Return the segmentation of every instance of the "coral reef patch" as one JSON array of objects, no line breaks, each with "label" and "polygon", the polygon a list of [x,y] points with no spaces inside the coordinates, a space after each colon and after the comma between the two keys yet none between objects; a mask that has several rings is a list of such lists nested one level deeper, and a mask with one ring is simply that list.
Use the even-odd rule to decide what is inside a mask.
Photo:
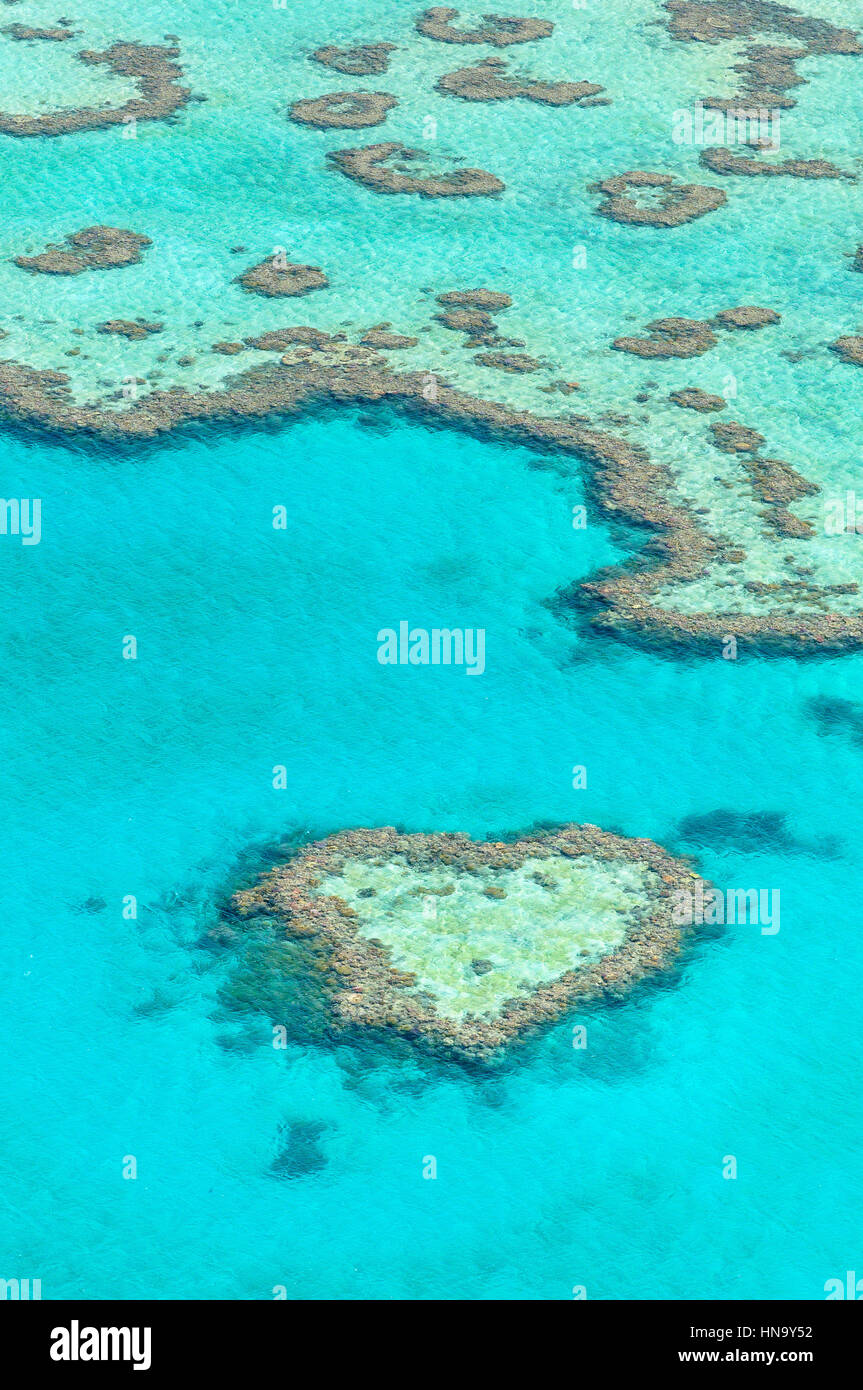
[{"label": "coral reef patch", "polygon": [[688,408],[703,413],[708,413],[722,410],[727,407],[727,403],[723,397],[705,392],[699,388],[689,387],[670,393],[669,399],[675,404],[683,408]]},{"label": "coral reef patch", "polygon": [[855,175],[845,172],[829,161],[821,159],[809,160],[791,158],[775,163],[770,163],[751,157],[736,155],[725,147],[711,147],[703,150],[699,157],[701,163],[715,173],[748,177],[791,177],[807,179],[856,179]]},{"label": "coral reef patch", "polygon": [[487,44],[500,47],[532,41],[550,36],[554,27],[552,22],[543,19],[520,17],[506,17],[493,14],[483,15],[483,24],[473,29],[460,29],[453,26],[453,21],[459,18],[459,10],[449,7],[433,7],[424,11],[416,20],[416,28],[424,36],[442,42],[461,44]]},{"label": "coral reef patch", "polygon": [[751,331],[780,321],[781,316],[772,310],[758,306],[744,305],[720,311],[709,321],[674,316],[653,321],[647,325],[649,337],[626,336],[616,339],[612,345],[614,349],[647,358],[685,358],[702,355],[717,344],[715,329]]},{"label": "coral reef patch", "polygon": [[[653,534],[642,557],[560,589],[550,603],[564,616],[574,614],[592,630],[670,653],[691,649],[718,656],[730,630],[740,645],[755,647],[762,654],[797,652],[839,653],[863,647],[863,614],[829,607],[833,593],[849,594],[849,586],[797,585],[810,606],[726,611],[721,607],[680,609],[673,598],[724,556],[721,542],[706,532],[696,513],[675,497],[674,480],[668,468],[651,460],[643,447],[592,425],[584,416],[542,416],[464,394],[426,371],[394,372],[381,354],[309,328],[281,331],[302,334],[304,341],[271,363],[262,363],[229,378],[217,390],[155,389],[119,409],[73,401],[65,372],[40,369],[12,360],[0,361],[0,418],[70,436],[96,436],[119,443],[153,438],[200,421],[257,420],[277,415],[283,422],[321,404],[352,406],[383,402],[431,425],[449,425],[486,438],[516,443],[575,463],[584,470],[589,491],[606,514]],[[764,436],[732,421],[733,428],[712,437],[731,454],[758,454]],[[749,580],[742,588],[757,596],[763,589]],[[790,582],[769,589],[797,592]]]},{"label": "coral reef patch", "polygon": [[[595,209],[598,214],[624,224],[665,228],[677,227],[701,217],[721,207],[726,201],[726,194],[718,188],[696,184],[677,184],[673,175],[635,170],[606,178],[590,187],[590,191],[603,193],[604,201]],[[648,192],[641,200],[628,194],[630,189]]]},{"label": "coral reef patch", "polygon": [[76,275],[88,270],[124,267],[141,261],[141,249],[152,244],[150,238],[129,230],[102,225],[94,225],[68,235],[63,244],[51,244],[42,252],[34,256],[21,255],[14,258],[14,264],[32,273],[58,275]]},{"label": "coral reef patch", "polygon": [[[412,171],[428,158],[426,152],[407,147],[397,142],[386,142],[363,147],[330,152],[327,157],[333,165],[349,178],[377,192],[391,194],[416,194],[425,198],[446,197],[495,196],[504,191],[505,185],[493,174],[478,168],[456,168],[445,174],[417,173]],[[395,159],[396,165],[386,163]]]},{"label": "coral reef patch", "polygon": [[[708,98],[705,103],[717,109],[745,108],[754,112],[768,108],[791,108],[796,104],[787,92],[805,81],[796,71],[795,63],[814,55],[860,55],[863,51],[858,35],[850,29],[838,28],[827,20],[803,15],[787,6],[767,0],[666,0],[667,24],[671,37],[679,41],[711,44],[740,39],[745,40],[744,57],[734,68],[741,78],[737,94],[730,98]],[[779,34],[794,40],[796,45],[792,48],[774,43],[758,44],[753,40],[758,34],[772,38]]]},{"label": "coral reef patch", "polygon": [[315,290],[325,288],[330,281],[320,267],[291,263],[277,255],[251,266],[236,279],[247,292],[270,297],[289,297],[305,295]]},{"label": "coral reef patch", "polygon": [[863,336],[846,335],[841,337],[834,343],[830,345],[832,350],[846,363],[863,366]]},{"label": "coral reef patch", "polygon": [[121,41],[102,51],[83,50],[76,57],[87,65],[106,64],[116,75],[133,78],[141,95],[115,107],[84,107],[60,110],[38,115],[11,114],[0,110],[0,133],[23,137],[56,136],[69,133],[101,129],[133,121],[165,120],[172,116],[191,99],[191,89],[178,85],[183,69],[172,60],[179,56],[179,47],[165,47]]},{"label": "coral reef patch", "polygon": [[117,335],[124,337],[128,340],[141,340],[152,334],[161,332],[165,325],[160,322],[148,322],[141,320],[110,320],[99,325],[97,331],[102,334]]},{"label": "coral reef patch", "polygon": [[688,358],[702,355],[715,345],[718,340],[707,322],[680,317],[670,317],[652,321],[647,326],[649,337],[637,337],[631,336],[618,338],[611,344],[614,349],[646,358]]},{"label": "coral reef patch", "polygon": [[460,98],[467,101],[492,102],[521,98],[532,102],[556,106],[579,104],[597,96],[605,90],[601,85],[585,81],[543,81],[505,76],[507,65],[503,59],[491,57],[477,64],[443,75],[436,84],[436,88],[441,94]]},{"label": "coral reef patch", "polygon": [[690,933],[675,914],[676,894],[705,886],[686,861],[675,859],[649,839],[627,839],[590,825],[572,825],[506,842],[476,841],[462,834],[400,834],[392,827],[346,831],[309,845],[231,900],[235,920],[271,918],[276,937],[304,947],[320,973],[332,1035],[354,1037],[367,1033],[402,1037],[461,1060],[491,1060],[507,1042],[561,1015],[573,1002],[623,996],[643,979],[670,968]]},{"label": "coral reef patch", "polygon": [[57,41],[61,42],[66,41],[74,37],[74,31],[63,26],[43,27],[32,27],[17,23],[3,27],[1,32],[15,41]]},{"label": "coral reef patch", "polygon": [[321,129],[355,129],[373,126],[383,123],[389,111],[398,104],[396,98],[388,93],[355,91],[331,93],[317,97],[298,100],[290,108],[290,120]]},{"label": "coral reef patch", "polygon": [[353,47],[323,46],[310,55],[313,60],[332,69],[348,75],[378,75],[387,71],[389,64],[389,53],[395,49],[397,45],[387,42],[361,44]]}]

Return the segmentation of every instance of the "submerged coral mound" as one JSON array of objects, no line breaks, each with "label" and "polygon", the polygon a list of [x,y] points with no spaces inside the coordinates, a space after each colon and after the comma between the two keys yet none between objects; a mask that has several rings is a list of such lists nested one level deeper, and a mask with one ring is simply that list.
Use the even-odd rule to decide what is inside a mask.
[{"label": "submerged coral mound", "polygon": [[442,42],[462,44],[488,44],[499,47],[522,43],[550,36],[554,26],[550,21],[526,17],[506,17],[493,14],[482,15],[483,23],[474,29],[460,29],[453,27],[452,21],[458,19],[460,12],[452,7],[432,7],[423,12],[416,20],[416,29],[425,36]]},{"label": "submerged coral mound", "polygon": [[[424,197],[495,196],[503,191],[505,186],[496,176],[480,168],[455,168],[444,174],[417,174],[412,170],[428,158],[426,152],[406,147],[399,142],[386,142],[364,147],[329,152],[328,159],[346,176],[378,192],[417,194]],[[395,159],[400,163],[388,166],[387,161]]]},{"label": "submerged coral mound", "polygon": [[32,27],[16,23],[3,27],[2,32],[13,40],[26,42],[43,41],[66,41],[74,37],[74,31],[69,28],[61,26],[41,27]]},{"label": "submerged coral mound", "polygon": [[104,322],[98,326],[97,331],[101,334],[122,336],[131,341],[143,339],[155,333],[161,332],[165,325],[160,322],[149,322],[139,319],[137,320],[112,320]]},{"label": "submerged coral mound", "polygon": [[830,347],[844,362],[856,365],[863,365],[863,337],[852,335],[845,335],[836,340]]},{"label": "submerged coral mound", "polygon": [[702,355],[717,344],[714,329],[751,331],[780,322],[781,316],[771,309],[752,305],[742,305],[719,311],[711,321],[689,319],[685,317],[672,316],[647,323],[648,337],[625,336],[614,340],[612,348],[642,357],[657,358],[684,358]]},{"label": "submerged coral mound", "polygon": [[713,147],[702,150],[699,161],[713,172],[725,175],[738,175],[750,177],[792,177],[810,179],[855,179],[854,175],[845,172],[828,160],[790,158],[774,164],[760,161],[756,158],[737,156],[725,147]]},{"label": "submerged coral mound", "polygon": [[74,132],[94,130],[131,122],[168,119],[191,99],[191,90],[178,85],[183,69],[171,59],[179,57],[179,48],[120,41],[103,51],[82,50],[76,57],[86,65],[106,65],[114,75],[133,78],[141,95],[118,106],[66,108],[38,115],[14,114],[0,111],[0,132],[19,137],[54,136]]},{"label": "submerged coral mound", "polygon": [[[718,110],[739,107],[786,109],[796,104],[787,91],[806,83],[796,70],[796,63],[813,55],[836,55],[859,56],[863,51],[858,35],[852,30],[838,28],[825,19],[804,15],[785,5],[766,0],[667,0],[663,7],[668,14],[667,24],[672,38],[680,41],[714,44],[731,39],[744,41],[743,58],[732,69],[741,76],[737,94],[730,98],[709,99],[709,104]],[[780,34],[795,40],[795,47],[756,43],[758,35],[771,38]]]},{"label": "submerged coral mound", "polygon": [[102,225],[94,225],[68,235],[63,244],[51,244],[42,252],[34,256],[21,255],[14,258],[14,263],[21,268],[34,273],[58,275],[76,275],[88,270],[120,267],[137,263],[141,260],[141,249],[152,244],[149,237],[128,230]]},{"label": "submerged coral mound", "polygon": [[436,84],[436,90],[444,95],[454,96],[469,101],[492,102],[519,98],[542,104],[559,106],[586,103],[605,90],[601,85],[585,81],[573,82],[565,80],[547,81],[510,77],[506,75],[507,65],[503,59],[488,58],[477,64],[443,75]]},{"label": "submerged coral mound", "polygon": [[300,296],[328,286],[329,281],[324,272],[318,267],[287,262],[283,255],[279,254],[250,267],[236,279],[247,292],[269,297]]},{"label": "submerged coral mound", "polygon": [[310,55],[313,60],[332,69],[348,75],[379,75],[387,70],[389,63],[389,54],[397,46],[388,42],[378,42],[342,48],[332,45],[320,48]]},{"label": "submerged coral mound", "polygon": [[704,392],[701,388],[687,387],[670,393],[669,399],[675,404],[683,408],[688,408],[703,413],[709,413],[727,408],[727,402],[722,396]]},{"label": "submerged coral mound", "polygon": [[[726,194],[721,190],[710,186],[694,184],[677,184],[673,175],[641,170],[632,170],[625,173],[609,177],[592,186],[590,190],[603,193],[605,200],[596,210],[598,214],[620,223],[667,228],[680,226],[719,208],[726,202]],[[628,190],[638,190],[637,196],[633,197]]]},{"label": "submerged coral mound", "polygon": [[650,337],[625,336],[614,340],[612,348],[646,358],[686,358],[703,355],[718,342],[708,322],[680,317],[670,317],[652,321],[647,326]]},{"label": "submerged coral mound", "polygon": [[357,129],[381,124],[386,118],[388,111],[397,105],[396,98],[390,94],[379,92],[351,92],[345,91],[299,100],[290,107],[290,119],[298,123],[313,126],[320,129],[337,129],[342,128]]},{"label": "submerged coral mound", "polygon": [[526,1029],[556,1017],[574,1001],[621,995],[646,976],[668,967],[681,948],[684,930],[674,921],[677,898],[702,880],[650,840],[622,838],[590,825],[532,834],[512,842],[477,842],[462,834],[400,834],[392,827],[346,831],[303,848],[291,861],[263,875],[254,888],[236,894],[231,905],[239,918],[273,918],[279,937],[308,947],[325,990],[331,1031],[349,1034],[364,1030],[401,1035],[460,1058],[486,1058]]}]

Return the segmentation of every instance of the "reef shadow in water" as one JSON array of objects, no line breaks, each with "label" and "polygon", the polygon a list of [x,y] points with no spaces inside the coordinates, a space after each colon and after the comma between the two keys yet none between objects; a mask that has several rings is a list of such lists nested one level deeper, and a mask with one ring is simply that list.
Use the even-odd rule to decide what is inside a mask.
[{"label": "reef shadow in water", "polygon": [[268,1170],[270,1175],[281,1180],[294,1180],[310,1176],[326,1168],[328,1160],[319,1142],[328,1127],[324,1122],[312,1120],[289,1120],[280,1125],[278,1136],[279,1148]]},{"label": "reef shadow in water", "polygon": [[815,722],[819,734],[843,736],[856,747],[863,747],[863,704],[846,698],[821,696],[808,700],[805,707],[806,715]]},{"label": "reef shadow in water", "polygon": [[724,807],[715,811],[685,816],[678,825],[677,834],[682,840],[715,850],[753,854],[776,853],[786,855],[809,855],[820,858],[835,858],[840,851],[841,843],[834,835],[812,840],[802,839],[792,834],[787,828],[785,812],[739,812]]}]

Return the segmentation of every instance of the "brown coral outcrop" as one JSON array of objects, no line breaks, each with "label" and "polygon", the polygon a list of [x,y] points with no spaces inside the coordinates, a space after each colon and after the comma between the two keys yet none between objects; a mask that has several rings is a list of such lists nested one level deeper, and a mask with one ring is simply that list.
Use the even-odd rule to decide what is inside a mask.
[{"label": "brown coral outcrop", "polygon": [[[612,345],[615,349],[651,358],[700,356],[714,346],[718,342],[713,329],[738,330],[754,330],[780,321],[780,315],[765,307],[744,305],[722,310],[711,320],[693,320],[683,317],[669,317],[653,321],[647,325],[650,337],[620,337]],[[678,405],[692,402],[677,401]]]},{"label": "brown coral outcrop", "polygon": [[236,278],[247,292],[254,293],[269,297],[300,296],[325,287],[330,283],[320,267],[290,263],[276,257],[267,259],[249,268]]},{"label": "brown coral outcrop", "polygon": [[496,352],[477,354],[474,360],[482,365],[506,372],[518,374],[531,373],[541,369],[543,364],[538,360],[525,354]]},{"label": "brown coral outcrop", "polygon": [[714,173],[750,177],[792,177],[806,179],[847,179],[854,180],[856,176],[844,171],[829,161],[821,159],[807,160],[796,158],[789,158],[776,163],[765,162],[755,158],[737,155],[725,147],[710,147],[703,150],[699,157],[700,162]]},{"label": "brown coral outcrop", "polygon": [[726,453],[756,453],[766,441],[763,435],[758,432],[735,421],[716,423],[710,427],[715,447]]},{"label": "brown coral outcrop", "polygon": [[507,64],[500,58],[489,58],[477,64],[443,75],[436,84],[436,88],[441,94],[460,98],[467,101],[490,102],[518,99],[554,106],[573,105],[594,97],[606,89],[592,82],[550,81],[506,77]]},{"label": "brown coral outcrop", "polygon": [[[726,202],[726,194],[721,190],[713,187],[694,184],[677,184],[673,176],[640,170],[635,170],[607,178],[591,186],[591,191],[601,192],[606,199],[596,210],[598,214],[624,224],[668,228],[680,226],[719,208]],[[641,190],[663,190],[659,197],[641,203],[627,192],[632,189]]]},{"label": "brown coral outcrop", "polygon": [[713,321],[716,326],[732,330],[751,330],[780,322],[781,317],[776,311],[758,306],[744,305],[723,310],[717,313]]},{"label": "brown coral outcrop", "polygon": [[370,329],[362,335],[360,341],[362,345],[384,351],[402,350],[417,346],[420,339],[379,329]]},{"label": "brown coral outcrop", "polygon": [[[743,39],[746,44],[742,59],[733,69],[741,75],[738,94],[732,98],[709,99],[707,104],[721,111],[744,107],[753,109],[790,108],[796,104],[786,93],[804,82],[796,70],[796,63],[811,55],[859,55],[863,50],[858,35],[852,30],[838,28],[826,20],[803,15],[787,6],[766,0],[667,0],[664,7],[669,16],[667,23],[672,38],[686,42],[716,43],[731,39]],[[754,43],[758,34],[770,37],[780,33],[794,40],[796,47]]]},{"label": "brown coral outcrop", "polygon": [[179,85],[183,69],[172,60],[179,56],[180,48],[143,45],[135,42],[118,42],[102,52],[87,50],[77,54],[78,59],[88,65],[105,64],[117,75],[133,78],[137,85],[141,97],[130,99],[118,107],[85,107],[60,110],[38,115],[28,115],[0,112],[0,132],[19,137],[56,136],[68,133],[100,129],[129,122],[167,119],[191,99],[191,90]]},{"label": "brown coral outcrop", "polygon": [[351,47],[325,46],[310,54],[313,60],[332,69],[348,75],[378,75],[387,71],[389,64],[389,54],[396,48],[395,44],[387,42],[361,44]]},{"label": "brown coral outcrop", "polygon": [[17,266],[30,272],[59,275],[75,275],[88,270],[120,267],[140,262],[142,248],[151,245],[150,238],[128,230],[101,225],[95,225],[70,234],[62,244],[51,244],[42,252],[35,256],[16,256],[13,261]]},{"label": "brown coral outcrop", "polygon": [[449,7],[432,7],[420,14],[416,21],[416,29],[425,36],[443,42],[459,44],[488,44],[499,47],[528,42],[550,36],[554,27],[551,21],[533,18],[500,16],[495,14],[483,15],[483,25],[473,29],[458,29],[452,25],[460,13],[457,9]]},{"label": "brown coral outcrop", "polygon": [[850,335],[841,337],[834,343],[830,345],[832,350],[844,361],[851,364],[863,366],[863,337]]},{"label": "brown coral outcrop", "polygon": [[723,397],[707,393],[699,388],[689,387],[670,393],[669,399],[675,404],[683,408],[688,408],[703,413],[709,413],[724,410],[727,406],[727,402]]},{"label": "brown coral outcrop", "polygon": [[292,326],[285,328],[266,332],[256,337],[250,337],[245,340],[247,345],[259,350],[284,352],[295,346],[319,347],[331,341],[331,335],[310,326]]},{"label": "brown coral outcrop", "polygon": [[[465,1061],[488,1061],[518,1035],[555,1019],[577,1000],[620,998],[641,980],[669,968],[691,935],[693,915],[682,910],[711,889],[687,862],[674,858],[652,840],[624,838],[590,825],[570,825],[504,842],[476,841],[463,834],[400,834],[392,827],[346,831],[301,848],[293,858],[263,874],[252,888],[233,895],[230,921],[271,919],[273,931],[308,952],[325,993],[330,1032],[343,1037],[371,1032],[406,1039]],[[420,893],[424,876],[444,869],[455,880],[483,874],[491,877],[516,872],[528,861],[560,862],[562,875],[579,859],[642,866],[643,897],[618,946],[503,1002],[499,1010],[455,1016],[439,1008],[436,995],[416,989],[416,977],[396,967],[385,944],[358,931],[357,911],[339,896],[319,894],[320,883],[341,874],[349,861],[365,860],[376,867],[391,862],[416,875]],[[490,904],[506,899],[506,892],[492,883],[485,894]],[[475,975],[485,974],[494,964],[479,958],[470,964]],[[538,880],[548,893],[555,892],[555,878]],[[434,938],[436,920],[429,918],[427,931]]]},{"label": "brown coral outcrop", "polygon": [[163,330],[164,324],[160,322],[149,323],[142,320],[110,320],[99,325],[97,331],[102,334],[110,334],[122,336],[129,340],[140,340]]},{"label": "brown coral outcrop", "polygon": [[[505,185],[491,173],[479,168],[456,168],[445,174],[422,174],[412,170],[429,157],[425,151],[409,148],[397,142],[386,142],[363,147],[329,152],[327,157],[333,165],[349,178],[377,192],[389,194],[414,194],[429,198],[445,197],[496,196],[504,191]],[[396,159],[398,164],[387,164]]]},{"label": "brown coral outcrop", "polygon": [[479,288],[480,289],[450,291],[437,295],[436,302],[444,306],[457,306],[481,309],[493,311],[510,307],[512,303],[511,296],[503,292]]},{"label": "brown coral outcrop", "polygon": [[465,332],[473,339],[490,341],[496,338],[497,327],[490,314],[486,310],[453,307],[435,315],[435,319],[447,329],[458,332]]},{"label": "brown coral outcrop", "polygon": [[728,633],[761,653],[840,653],[863,648],[863,614],[828,610],[829,591],[818,591],[823,602],[817,611],[763,610],[755,612],[680,611],[662,594],[669,588],[697,581],[717,558],[717,546],[693,512],[674,499],[673,478],[667,466],[652,461],[642,447],[591,425],[583,416],[540,416],[456,391],[437,376],[431,393],[428,371],[394,372],[374,350],[362,347],[339,359],[329,341],[321,348],[296,349],[281,362],[268,362],[235,375],[216,390],[154,390],[121,410],[74,402],[67,374],[0,360],[0,418],[72,437],[100,437],[119,445],[151,439],[201,421],[259,420],[275,416],[284,422],[324,403],[349,407],[384,402],[430,424],[461,429],[484,438],[514,443],[568,459],[585,471],[587,486],[605,512],[653,534],[644,556],[561,589],[553,602],[561,615],[575,613],[595,631],[663,650],[701,652],[719,657]]},{"label": "brown coral outcrop", "polygon": [[32,27],[16,23],[4,27],[1,32],[16,41],[50,41],[61,42],[66,41],[74,37],[74,31],[63,26],[45,27]]},{"label": "brown coral outcrop", "polygon": [[702,355],[715,345],[717,340],[708,322],[678,317],[669,317],[651,322],[647,326],[650,336],[645,338],[635,337],[622,337],[614,340],[612,346],[615,350],[622,351],[646,358],[688,358]]},{"label": "brown coral outcrop", "polygon": [[398,104],[396,98],[388,93],[358,91],[333,93],[297,101],[290,108],[290,119],[298,123],[322,129],[358,129],[382,124],[386,119],[388,112]]}]

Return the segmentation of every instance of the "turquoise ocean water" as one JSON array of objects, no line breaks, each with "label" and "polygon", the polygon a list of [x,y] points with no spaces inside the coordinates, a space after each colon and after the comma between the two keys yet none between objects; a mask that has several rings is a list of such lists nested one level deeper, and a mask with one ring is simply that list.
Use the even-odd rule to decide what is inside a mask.
[{"label": "turquoise ocean water", "polygon": [[[844,724],[825,734],[809,702],[859,697],[863,660],[669,660],[583,635],[546,604],[557,588],[628,555],[636,541],[592,509],[585,532],[570,524],[585,489],[577,467],[367,410],[308,417],[286,428],[203,431],[126,451],[5,432],[0,439],[3,496],[42,498],[42,543],[0,545],[3,1113],[0,1164],[0,1276],[42,1278],[43,1297],[269,1299],[280,1285],[290,1298],[570,1298],[577,1285],[592,1299],[823,1297],[824,1283],[863,1262],[859,1002],[863,965],[860,906],[863,740]],[[552,130],[566,112],[458,110],[461,152],[505,173],[517,190],[496,215],[381,199],[319,170],[321,150],[364,140],[284,129],[303,164],[285,185],[249,115],[278,61],[307,73],[300,95],[352,85],[296,56],[301,18],[281,41],[262,7],[190,5],[183,24],[193,83],[213,97],[172,126],[142,131],[134,186],[131,150],[101,133],[57,141],[6,141],[11,207],[2,231],[12,249],[103,219],[169,241],[177,277],[21,286],[5,263],[11,294],[48,295],[39,313],[70,324],[163,306],[177,332],[207,314],[213,342],[256,313],[254,324],[391,320],[407,332],[421,287],[478,282],[517,291],[518,328],[538,324],[526,350],[568,337],[602,408],[655,372],[670,386],[713,383],[677,366],[600,360],[600,343],[662,312],[707,312],[733,302],[779,303],[800,342],[855,331],[854,278],[839,260],[861,230],[844,189],[748,189],[734,202],[725,253],[708,218],[668,242],[647,233],[643,275],[635,277],[631,243],[554,192],[548,160],[535,159],[532,202],[518,191],[519,158],[539,117]],[[494,835],[556,821],[589,821],[693,854],[718,885],[781,890],[781,932],[770,937],[745,924],[703,937],[673,977],[618,1006],[566,1018],[486,1077],[373,1049],[272,1046],[269,1019],[228,1013],[220,997],[232,958],[204,944],[221,900],[257,845],[361,824]],[[617,84],[621,107],[582,113],[596,145],[570,152],[583,174],[618,172],[648,159],[652,83],[639,45],[694,92],[701,64],[722,75],[720,58],[660,40],[654,4],[614,5],[618,66],[597,14],[587,12],[588,61],[562,75]],[[842,404],[861,388],[828,357],[791,367],[746,341],[740,413],[792,461],[845,478],[856,448]],[[261,213],[278,194],[296,253],[331,270],[333,301],[276,312],[213,292],[232,240],[266,252],[284,233]],[[400,622],[486,628],[486,672],[380,667],[375,634]],[[414,7],[352,3],[307,17],[303,44],[410,35]],[[801,249],[831,195],[820,246],[825,273],[788,284],[775,207],[788,198]],[[536,256],[539,207],[547,250],[590,237],[604,270],[567,299],[554,255]],[[158,38],[181,23],[150,2],[129,21],[101,7],[99,37]],[[643,433],[656,452],[693,449],[692,422],[658,416]],[[814,62],[796,127],[803,133],[832,93],[828,60]],[[33,324],[29,359],[46,366],[55,325]],[[802,153],[841,158],[842,121]],[[433,51],[440,72],[485,54]],[[588,1023],[588,1048],[572,1049],[573,1022]],[[824,4],[816,12],[850,24],[847,5]],[[217,136],[190,135],[225,109]],[[572,789],[573,766],[587,766],[587,789]],[[566,23],[568,5],[531,6]],[[125,636],[137,637],[137,661],[121,659]],[[273,766],[287,767],[287,789],[273,790]],[[437,1158],[437,1180],[423,1180],[425,1156]],[[737,1158],[737,1181],[721,1176],[727,1155]],[[287,507],[286,530],[271,526],[276,505]]]},{"label": "turquoise ocean water", "polygon": [[[4,918],[10,959],[3,990],[6,1049],[2,1250],[17,1268],[39,1271],[46,1296],[266,1297],[281,1283],[296,1297],[568,1297],[578,1283],[593,1297],[818,1296],[827,1277],[855,1266],[854,1223],[860,1196],[857,988],[863,966],[858,910],[860,746],[818,734],[803,706],[813,695],[853,696],[862,661],[672,663],[573,636],[541,605],[553,587],[616,553],[601,525],[579,534],[568,523],[580,484],[533,468],[520,452],[396,424],[385,434],[342,418],[302,423],[287,432],[170,445],[134,462],[5,439],[4,476],[39,490],[47,517],[42,544],[14,554],[15,589],[4,604]],[[574,1051],[567,1019],[490,1081],[300,1048],[273,1050],[268,1020],[226,1021],[216,1000],[223,964],[197,946],[230,867],[251,842],[377,822],[497,834],[540,819],[586,819],[696,852],[719,884],[781,888],[782,928],[775,937],[741,925],[698,947],[672,985],[590,1018],[587,1051]],[[403,616],[429,626],[454,614],[487,628],[487,673],[379,667],[375,632]],[[678,838],[681,818],[727,808],[787,814],[787,842],[708,848]],[[318,1121],[324,1167],[295,1179],[270,1175],[282,1125]],[[288,530],[272,531],[271,507],[288,505]],[[137,662],[119,658],[125,634],[138,636]],[[588,766],[588,789],[571,790],[573,764]],[[738,1181],[721,1179],[724,1155],[738,1157]],[[288,766],[288,789],[272,790],[272,767]],[[138,921],[123,920],[122,898],[138,897]],[[425,1155],[437,1156],[438,1180],[422,1180]],[[127,1154],[138,1158],[138,1181],[121,1178]]]}]

